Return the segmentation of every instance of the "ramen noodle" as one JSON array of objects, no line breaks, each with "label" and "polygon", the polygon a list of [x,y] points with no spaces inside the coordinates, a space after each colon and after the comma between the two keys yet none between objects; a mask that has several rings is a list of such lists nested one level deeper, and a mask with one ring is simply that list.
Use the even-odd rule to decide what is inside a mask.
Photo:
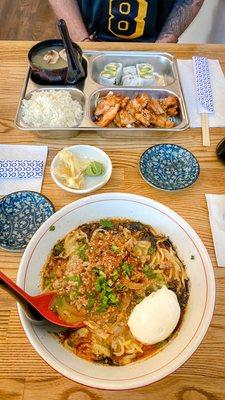
[{"label": "ramen noodle", "polygon": [[176,293],[181,310],[181,322],[188,299],[189,294],[188,285],[189,281],[187,276],[185,267],[168,237],[158,233],[153,227],[142,223],[125,219],[106,219],[82,225],[68,233],[63,239],[58,241],[52,250],[42,271],[42,287],[44,291],[56,291],[57,295],[52,308],[64,322],[76,323],[78,321],[85,321],[85,326],[77,330],[67,330],[56,335],[64,346],[78,356],[87,360],[113,365],[124,365],[134,361],[154,354],[170,340],[174,333],[163,342],[152,345],[143,344],[133,337],[127,324],[128,319],[134,307],[148,295],[165,286]]}]

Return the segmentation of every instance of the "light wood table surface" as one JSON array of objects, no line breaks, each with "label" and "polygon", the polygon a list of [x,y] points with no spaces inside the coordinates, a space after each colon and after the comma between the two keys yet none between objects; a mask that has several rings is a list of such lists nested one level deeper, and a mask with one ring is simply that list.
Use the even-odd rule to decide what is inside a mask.
[{"label": "light wood table surface", "polygon": [[[188,361],[174,373],[161,381],[143,388],[122,392],[105,391],[86,387],[71,381],[57,373],[40,358],[26,338],[20,323],[15,301],[0,289],[0,400],[74,400],[127,399],[128,396],[135,400],[225,400],[225,269],[217,268],[205,197],[205,193],[225,194],[225,166],[218,162],[215,153],[216,145],[225,135],[225,129],[211,129],[211,148],[202,148],[201,129],[192,129],[174,134],[150,133],[141,139],[103,139],[95,133],[85,132],[75,138],[67,140],[54,140],[40,139],[32,133],[17,130],[14,126],[14,119],[27,65],[27,53],[33,42],[19,42],[1,41],[0,48],[0,142],[7,144],[47,144],[49,151],[42,191],[54,204],[57,210],[80,197],[64,192],[55,185],[50,176],[50,163],[57,152],[66,145],[81,144],[89,144],[97,146],[106,151],[111,158],[113,165],[112,177],[106,186],[96,193],[116,191],[133,193],[149,197],[168,206],[185,218],[197,232],[206,246],[213,263],[215,274],[217,291],[215,312],[209,329],[201,345]],[[153,144],[165,142],[179,144],[192,151],[199,160],[201,168],[200,178],[192,188],[176,193],[167,193],[148,186],[142,179],[138,171],[138,160],[143,151]],[[94,43],[96,44],[85,44],[85,49],[116,50],[149,50],[170,52],[179,58],[189,59],[194,55],[201,55],[220,60],[225,73],[225,45],[171,45]],[[0,269],[15,281],[22,253],[12,253],[0,250]]]}]

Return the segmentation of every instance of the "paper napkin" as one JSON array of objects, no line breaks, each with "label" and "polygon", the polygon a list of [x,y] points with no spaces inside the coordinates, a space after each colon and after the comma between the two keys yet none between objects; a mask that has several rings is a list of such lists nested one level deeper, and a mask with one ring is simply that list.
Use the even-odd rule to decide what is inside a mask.
[{"label": "paper napkin", "polygon": [[[214,108],[214,112],[208,115],[209,125],[211,127],[225,127],[225,78],[219,62],[218,60],[209,60],[209,68],[211,77],[211,81],[213,96]],[[201,127],[201,116],[198,111],[198,104],[195,86],[195,82],[193,64],[192,60],[178,60],[178,67],[183,91],[186,103],[191,127]]]},{"label": "paper napkin", "polygon": [[225,267],[225,195],[220,195],[206,194],[207,206],[208,204],[209,217],[213,239],[214,245],[217,261],[218,266]]},{"label": "paper napkin", "polygon": [[21,190],[30,190],[40,192],[41,190],[42,183],[44,172],[47,157],[48,147],[46,146],[15,145],[0,145],[0,195],[4,195]]}]

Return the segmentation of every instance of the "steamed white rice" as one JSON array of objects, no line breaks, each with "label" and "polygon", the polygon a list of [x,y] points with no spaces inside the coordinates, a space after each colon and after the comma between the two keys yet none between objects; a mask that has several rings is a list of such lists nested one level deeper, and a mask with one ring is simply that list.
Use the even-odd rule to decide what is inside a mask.
[{"label": "steamed white rice", "polygon": [[31,96],[29,100],[24,99],[22,102],[22,114],[23,122],[30,127],[41,128],[59,128],[74,127],[78,125],[82,119],[83,111],[82,105],[76,100],[73,100],[71,95],[69,91],[63,90],[43,90],[41,91],[34,91]]}]

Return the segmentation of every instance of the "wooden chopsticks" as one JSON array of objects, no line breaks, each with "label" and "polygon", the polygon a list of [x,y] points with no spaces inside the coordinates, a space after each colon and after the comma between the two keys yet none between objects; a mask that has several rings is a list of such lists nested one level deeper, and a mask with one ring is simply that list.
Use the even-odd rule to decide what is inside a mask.
[{"label": "wooden chopsticks", "polygon": [[210,136],[209,127],[208,114],[206,113],[202,113],[201,116],[202,135],[202,140],[203,146],[207,147],[210,146]]}]

